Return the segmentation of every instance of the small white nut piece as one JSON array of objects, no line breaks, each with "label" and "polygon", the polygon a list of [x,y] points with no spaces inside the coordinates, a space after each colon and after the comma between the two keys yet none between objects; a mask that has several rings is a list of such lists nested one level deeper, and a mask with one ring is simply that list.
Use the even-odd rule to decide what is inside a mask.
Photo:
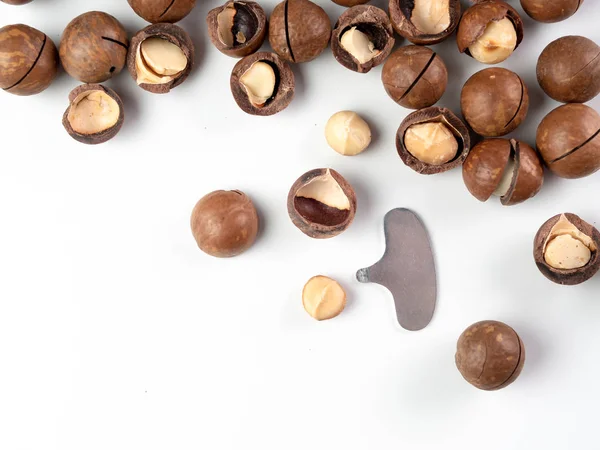
[{"label": "small white nut piece", "polygon": [[334,280],[325,276],[320,275],[312,278],[305,284],[302,294],[302,300],[305,310],[314,318],[319,321],[334,318],[342,312],[346,304],[346,294],[340,284]]},{"label": "small white nut piece", "polygon": [[188,61],[186,56],[181,48],[165,39],[157,37],[152,37],[145,40],[139,45],[136,56],[137,84],[163,84],[171,81],[187,67]]},{"label": "small white nut piece", "polygon": [[350,201],[339,184],[331,174],[329,168],[324,175],[315,177],[297,191],[296,196],[315,200],[327,206],[341,210],[350,210]]},{"label": "small white nut piece", "polygon": [[455,136],[445,124],[441,122],[428,122],[410,126],[406,131],[404,137],[404,144],[407,151],[419,160],[427,164],[434,165],[441,165],[450,161],[455,158],[458,152],[458,142]]},{"label": "small white nut piece", "polygon": [[340,111],[331,116],[326,125],[325,130],[325,136],[329,146],[341,155],[352,156],[356,155],[364,151],[369,145],[371,141],[371,131],[369,125],[356,113],[352,111]]},{"label": "small white nut piece", "polygon": [[444,32],[450,25],[450,11],[449,0],[414,0],[414,6],[410,20],[415,27],[421,32],[425,34],[435,35]]},{"label": "small white nut piece", "polygon": [[240,78],[241,83],[245,89],[249,99],[254,106],[261,107],[272,97],[275,89],[276,81],[276,76],[272,66],[263,61],[255,61]]},{"label": "small white nut piece", "polygon": [[340,43],[343,49],[352,55],[360,64],[364,64],[379,55],[381,51],[375,49],[375,45],[366,34],[357,29],[357,27],[352,27],[342,34],[340,41]]},{"label": "small white nut piece", "polygon": [[545,242],[544,249],[544,258],[546,263],[553,268],[561,270],[568,270],[581,268],[587,265],[591,259],[592,252],[597,250],[592,238],[583,233],[573,224],[563,214],[551,230]]},{"label": "small white nut piece", "polygon": [[516,162],[514,157],[510,157],[505,168],[500,182],[493,193],[494,196],[502,197],[506,195],[510,189],[515,174],[515,170]]},{"label": "small white nut piece", "polygon": [[514,25],[509,18],[505,18],[499,21],[493,21],[488,24],[483,34],[474,44],[469,47],[469,52],[476,60],[485,64],[496,64],[505,60],[512,54],[516,47],[517,43],[517,33]]},{"label": "small white nut piece", "polygon": [[83,135],[89,135],[96,134],[111,128],[117,123],[120,115],[120,108],[117,102],[103,91],[85,91],[78,96],[72,103],[67,117],[73,131]]}]

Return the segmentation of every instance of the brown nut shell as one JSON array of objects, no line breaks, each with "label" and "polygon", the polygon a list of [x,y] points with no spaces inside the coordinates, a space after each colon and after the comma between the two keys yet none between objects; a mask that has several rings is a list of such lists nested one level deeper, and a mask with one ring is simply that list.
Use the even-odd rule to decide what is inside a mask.
[{"label": "brown nut shell", "polygon": [[188,15],[196,5],[196,0],[128,0],[129,4],[138,16],[151,23],[165,22],[170,23],[174,23],[179,21]]},{"label": "brown nut shell", "polygon": [[439,101],[446,90],[448,79],[448,74],[446,66],[440,56],[427,47],[411,45],[411,46],[402,47],[392,53],[383,65],[382,80],[385,89],[389,96],[397,103],[406,108],[413,109],[421,109],[431,106]]},{"label": "brown nut shell", "polygon": [[516,73],[504,68],[488,68],[476,73],[466,82],[461,93],[461,105],[462,113],[466,121],[475,132],[486,137],[495,137],[505,135],[513,131],[520,125],[527,115],[529,104],[528,89],[524,82]]},{"label": "brown nut shell", "polygon": [[537,21],[547,23],[553,23],[562,21],[567,19],[576,13],[585,0],[555,0],[551,1],[529,0],[520,0],[521,5],[525,12],[532,18]]},{"label": "brown nut shell", "polygon": [[350,7],[351,7],[364,4],[369,2],[371,0],[331,0],[335,3],[341,6]]},{"label": "brown nut shell", "polygon": [[115,18],[107,13],[96,11],[91,11],[75,18],[66,27],[61,38],[59,53],[61,62],[66,72],[75,79],[85,83],[101,83],[120,73],[126,62],[128,43],[127,33],[121,23]]},{"label": "brown nut shell", "polygon": [[[427,175],[445,172],[459,166],[464,162],[468,155],[470,150],[470,135],[468,130],[464,123],[449,109],[437,107],[430,107],[413,112],[404,119],[399,128],[396,135],[396,145],[397,151],[404,164],[418,173]],[[414,156],[408,151],[404,142],[404,137],[408,129],[415,124],[442,122],[452,133],[458,142],[458,150],[455,157],[451,160],[441,165],[435,165],[429,164],[420,160]]]},{"label": "brown nut shell", "polygon": [[22,96],[34,95],[43,91],[50,85],[57,75],[58,67],[58,52],[52,40],[42,32],[26,25],[16,24],[0,28],[0,88],[9,93]]},{"label": "brown nut shell", "polygon": [[[63,116],[62,122],[65,129],[72,138],[82,143],[92,145],[104,143],[117,135],[123,124],[125,115],[123,102],[116,92],[99,84],[83,84],[72,90],[69,95],[69,105]],[[88,133],[82,133],[74,130],[69,118],[69,114],[74,103],[81,95],[93,91],[100,91],[115,101],[119,108],[119,113],[118,118],[115,124],[109,128],[99,132],[90,134]]]},{"label": "brown nut shell", "polygon": [[24,5],[29,3],[33,1],[34,0],[0,0],[1,1],[4,3],[11,5]]},{"label": "brown nut shell", "polygon": [[138,70],[136,66],[136,60],[139,48],[146,39],[151,38],[161,38],[179,47],[187,59],[187,66],[169,82],[157,84],[142,83],[138,86],[149,92],[159,94],[167,93],[181,84],[187,79],[194,65],[195,50],[193,42],[187,32],[180,27],[176,25],[168,23],[157,23],[148,26],[138,32],[133,36],[127,57],[127,64],[129,72],[135,82],[138,78]]},{"label": "brown nut shell", "polygon": [[[339,173],[332,169],[321,168],[312,170],[302,175],[293,185],[288,193],[287,207],[289,216],[293,223],[298,229],[311,238],[322,239],[334,237],[346,230],[353,221],[356,211],[357,204],[355,192],[352,187]],[[308,184],[320,182],[319,188],[308,197],[304,197]],[[342,193],[347,201],[346,205],[335,204],[332,200],[339,200]],[[328,189],[332,186],[338,185],[340,189],[335,188],[333,194]],[[312,198],[318,196],[320,200]]]},{"label": "brown nut shell", "polygon": [[[236,0],[227,2],[223,5],[213,9],[209,12],[206,19],[209,36],[212,43],[219,51],[226,55],[233,57],[243,57],[256,52],[262,46],[268,28],[266,15],[263,8],[257,3],[252,1],[238,1]],[[231,34],[232,42],[225,43],[221,35],[219,18],[228,12],[231,12],[230,22],[227,27]]]},{"label": "brown nut shell", "polygon": [[331,36],[331,24],[328,14],[318,5],[308,0],[284,0],[275,7],[269,19],[269,42],[274,51],[283,59],[287,61],[299,63],[311,61],[321,54],[329,43]]},{"label": "brown nut shell", "polygon": [[458,26],[457,37],[457,44],[460,52],[468,54],[470,57],[469,47],[475,43],[484,33],[489,23],[507,18],[513,23],[516,32],[517,40],[515,50],[519,46],[523,38],[524,29],[522,20],[518,12],[510,5],[504,1],[496,0],[483,0],[476,3],[465,11]]},{"label": "brown nut shell", "polygon": [[581,178],[591,175],[600,169],[600,116],[594,109],[582,104],[567,104],[559,107],[550,112],[542,121],[537,129],[536,142],[537,148],[549,169],[558,176],[565,178]]},{"label": "brown nut shell", "polygon": [[229,191],[220,190],[209,193],[199,200],[193,210],[191,217],[191,229],[198,246],[202,251],[212,256],[222,258],[237,256],[250,248],[255,241],[258,233],[259,221],[256,209],[249,196],[238,190]]},{"label": "brown nut shell", "polygon": [[459,24],[461,17],[461,5],[460,0],[449,0],[448,4],[449,8],[449,24],[447,28],[439,33],[429,34],[418,29],[411,20],[415,6],[415,0],[389,0],[389,9],[390,19],[393,27],[396,32],[414,44],[421,45],[431,45],[436,44],[446,39],[452,34]]},{"label": "brown nut shell", "polygon": [[[381,9],[371,5],[359,5],[347,9],[339,18],[334,28],[331,43],[332,52],[337,61],[345,67],[353,71],[361,73],[368,73],[372,68],[382,64],[390,54],[393,48],[395,42],[392,25],[386,13]],[[360,31],[368,36],[379,54],[370,60],[364,63],[360,63],[356,58],[344,49],[341,44],[341,39],[343,34],[352,27],[356,27]]]},{"label": "brown nut shell", "polygon": [[555,100],[565,103],[584,103],[596,97],[600,92],[600,46],[589,39],[579,36],[564,36],[550,43],[542,52],[538,60],[536,69],[538,82],[546,94]]},{"label": "brown nut shell", "polygon": [[[241,59],[233,68],[230,79],[230,86],[234,99],[240,108],[245,112],[252,115],[263,116],[269,116],[277,113],[285,109],[290,104],[294,97],[295,81],[294,75],[288,64],[279,57],[276,53],[266,52],[259,52]],[[270,65],[274,72],[276,79],[273,94],[263,106],[258,106],[252,103],[241,80],[241,78],[255,62],[264,62]]]},{"label": "brown nut shell", "polygon": [[[510,206],[518,204],[536,195],[542,187],[544,178],[543,167],[540,158],[535,150],[525,143],[512,139],[486,139],[472,148],[463,165],[463,180],[470,193],[480,201],[485,202],[494,194],[506,176],[508,183],[503,192],[497,193],[503,206]],[[506,170],[512,170],[508,174]]]},{"label": "brown nut shell", "polygon": [[476,323],[467,328],[458,339],[455,360],[458,369],[465,380],[477,388],[488,391],[498,390],[504,388],[516,380],[522,370],[525,360],[525,346],[516,331],[502,322],[488,320]]},{"label": "brown nut shell", "polygon": [[[597,273],[600,268],[600,253],[597,248],[600,248],[600,233],[595,227],[583,220],[577,215],[570,213],[566,213],[556,215],[544,223],[540,228],[535,237],[533,253],[536,264],[541,273],[547,278],[555,283],[563,285],[578,285],[590,279]],[[546,262],[544,254],[548,238],[553,228],[563,216],[582,233],[590,238],[595,247],[591,252],[591,257],[588,263],[581,268],[565,270],[552,267]]]}]

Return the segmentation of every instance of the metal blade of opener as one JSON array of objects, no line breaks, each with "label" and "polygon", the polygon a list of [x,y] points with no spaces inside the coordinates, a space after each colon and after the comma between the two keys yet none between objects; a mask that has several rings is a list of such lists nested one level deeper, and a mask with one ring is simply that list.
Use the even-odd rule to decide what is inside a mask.
[{"label": "metal blade of opener", "polygon": [[384,231],[386,243],[386,250],[380,261],[370,267],[359,270],[356,275],[359,282],[365,283],[369,282],[379,284],[387,288],[393,294],[398,322],[404,328],[411,331],[416,331],[424,328],[430,323],[435,309],[437,293],[436,272],[433,254],[428,233],[418,216],[410,210],[402,208],[397,208],[388,212],[384,219]]}]

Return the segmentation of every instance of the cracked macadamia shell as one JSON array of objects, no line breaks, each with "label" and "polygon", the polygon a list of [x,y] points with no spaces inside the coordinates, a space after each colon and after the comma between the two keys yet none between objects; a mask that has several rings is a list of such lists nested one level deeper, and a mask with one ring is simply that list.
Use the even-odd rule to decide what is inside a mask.
[{"label": "cracked macadamia shell", "polygon": [[441,42],[450,36],[458,26],[461,16],[461,7],[460,0],[389,0],[389,9],[390,19],[394,29],[397,33],[411,42],[418,45],[432,45]]},{"label": "cracked macadamia shell", "polygon": [[[396,146],[398,153],[404,164],[419,173],[427,175],[445,172],[461,165],[469,153],[470,149],[470,138],[468,129],[460,119],[451,111],[445,108],[429,107],[412,113],[406,117],[399,127],[396,137]],[[440,144],[445,144],[447,149],[449,142],[455,150],[451,158],[440,159],[431,153],[440,152]],[[407,137],[412,134],[413,141],[419,147],[420,152],[411,151],[411,146],[407,141]],[[422,126],[434,123],[435,128],[427,129]]]},{"label": "cracked macadamia shell", "polygon": [[510,206],[521,203],[536,195],[542,187],[544,178],[543,167],[540,158],[535,150],[525,143],[512,139],[486,139],[472,148],[463,165],[463,180],[470,193],[478,200],[484,202],[493,196],[499,197],[503,206]]},{"label": "cracked macadamia shell", "polygon": [[305,310],[310,316],[319,321],[331,319],[339,315],[344,309],[346,305],[346,293],[338,282],[326,276],[318,275],[310,279],[305,285],[302,292],[302,302]]},{"label": "cracked macadamia shell", "polygon": [[114,91],[99,84],[85,84],[73,89],[69,95],[69,106],[63,115],[63,126],[70,136],[79,142],[86,144],[101,144],[113,138],[121,129],[124,119],[124,108],[121,99]]},{"label": "cracked macadamia shell", "polygon": [[568,104],[559,107],[549,113],[542,121],[537,129],[536,142],[537,148],[549,169],[557,176],[565,178],[581,178],[591,175],[600,169],[600,115],[593,109],[583,104]]},{"label": "cracked macadamia shell", "polygon": [[244,57],[257,51],[263,43],[267,30],[267,20],[264,10],[258,3],[250,1],[229,1],[223,5],[213,9],[209,12],[206,19],[209,36],[214,46],[224,54],[233,57]]},{"label": "cracked macadamia shell", "polygon": [[269,42],[274,51],[283,59],[290,62],[301,63],[313,60],[323,52],[329,43],[331,36],[331,23],[328,15],[319,5],[308,0],[284,0],[275,7],[269,19]]},{"label": "cracked macadamia shell", "polygon": [[427,47],[411,45],[400,48],[392,53],[384,64],[381,77],[385,90],[394,101],[405,108],[414,109],[421,109],[431,106],[439,101],[446,90],[448,79],[448,74],[446,66],[440,56]]},{"label": "cracked macadamia shell", "polygon": [[309,237],[321,239],[334,237],[346,230],[353,220],[355,215],[357,205],[355,192],[350,184],[335,170],[322,168],[309,171],[302,175],[293,185],[289,192],[287,202],[288,214],[294,225]]},{"label": "cracked macadamia shell", "polygon": [[152,93],[163,94],[178,86],[186,80],[194,66],[194,46],[189,36],[183,29],[176,25],[168,23],[156,23],[145,28],[136,33],[132,39],[127,58],[127,63],[130,75],[142,89]]},{"label": "cracked macadamia shell", "polygon": [[68,74],[79,81],[86,83],[101,83],[120,73],[126,62],[128,47],[129,43],[127,33],[121,23],[114,17],[103,12],[93,11],[78,16],[69,23],[62,34],[59,51],[61,63]]},{"label": "cracked macadamia shell", "polygon": [[600,93],[600,46],[589,39],[579,36],[565,36],[550,43],[542,52],[538,60],[536,69],[538,82],[546,94],[555,100],[565,103],[584,103],[593,99]]},{"label": "cracked macadamia shell", "polygon": [[16,24],[0,28],[0,88],[7,92],[15,95],[26,96],[37,94],[45,90],[55,79],[58,69],[58,52],[52,40],[42,32],[26,25]]},{"label": "cracked macadamia shell", "polygon": [[[600,268],[600,255],[598,251],[600,244],[600,232],[593,226],[574,214],[566,213],[556,215],[543,224],[535,236],[533,253],[536,264],[541,273],[550,280],[561,285],[575,285],[585,282],[594,276]],[[562,265],[568,267],[563,270]]]},{"label": "cracked macadamia shell", "polygon": [[483,0],[476,3],[465,11],[458,26],[457,37],[457,44],[460,52],[465,53],[483,63],[494,64],[501,62],[508,58],[520,44],[523,38],[523,25],[522,20],[517,11],[506,2],[493,0]]},{"label": "cracked macadamia shell", "polygon": [[136,13],[145,20],[152,23],[162,22],[175,23],[182,19],[190,13],[196,4],[196,0],[128,0],[129,4]]},{"label": "cracked macadamia shell", "polygon": [[[294,95],[295,81],[293,73],[289,65],[276,54],[269,52],[259,52],[241,59],[233,68],[230,79],[230,87],[235,101],[242,110],[250,115],[267,116],[275,114],[285,109],[292,102]],[[262,99],[262,103],[255,100],[265,92],[271,92],[271,96]]]},{"label": "cracked macadamia shell", "polygon": [[[345,67],[356,72],[365,73],[384,62],[391,52],[395,41],[391,24],[387,15],[383,10],[371,5],[360,5],[349,8],[339,18],[334,28],[331,41],[332,52],[337,61]],[[368,54],[370,55],[367,60],[357,58],[357,56],[363,57]],[[349,35],[354,35],[352,39],[347,39]],[[348,33],[347,38],[343,37]]]},{"label": "cracked macadamia shell", "polygon": [[537,21],[547,23],[553,23],[562,21],[567,19],[576,13],[585,0],[553,0],[549,1],[541,0],[520,0],[521,5],[525,12],[532,18]]},{"label": "cracked macadamia shell", "polygon": [[495,137],[505,135],[513,131],[520,125],[527,115],[529,104],[528,90],[524,82],[516,73],[504,68],[489,68],[476,73],[466,82],[461,93],[461,107],[463,116],[469,125],[476,133],[486,137]]},{"label": "cracked macadamia shell", "polygon": [[200,199],[194,207],[191,217],[191,225],[192,233],[199,248],[209,255],[222,258],[236,256],[248,250],[254,243],[258,234],[259,220],[256,209],[250,198],[242,192],[237,190],[230,191],[218,190],[210,193]]},{"label": "cracked macadamia shell", "polygon": [[458,340],[455,358],[456,366],[465,380],[477,388],[488,391],[498,390],[506,387],[516,380],[521,373],[525,360],[525,346],[516,331],[502,322],[488,320],[473,324],[462,333]]}]

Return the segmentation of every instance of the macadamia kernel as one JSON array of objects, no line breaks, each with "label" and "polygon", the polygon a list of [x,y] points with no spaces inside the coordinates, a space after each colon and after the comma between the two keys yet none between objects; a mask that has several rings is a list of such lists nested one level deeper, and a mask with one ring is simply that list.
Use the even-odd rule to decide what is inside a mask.
[{"label": "macadamia kernel", "polygon": [[492,194],[499,197],[502,197],[506,195],[510,189],[514,176],[515,169],[516,163],[514,157],[510,157],[504,170],[502,177],[498,185]]},{"label": "macadamia kernel", "polygon": [[315,177],[297,191],[296,196],[315,200],[327,206],[341,210],[350,210],[350,201],[339,184],[331,174],[331,173],[328,169],[324,175]]},{"label": "macadamia kernel", "polygon": [[404,136],[404,144],[409,153],[419,160],[427,164],[434,165],[441,165],[450,161],[457,155],[458,149],[458,142],[456,138],[446,125],[440,122],[429,122],[410,126],[407,130]]},{"label": "macadamia kernel", "polygon": [[171,81],[187,67],[188,61],[182,49],[168,40],[157,37],[150,37],[142,42],[138,48],[138,53],[136,57],[137,79],[137,84],[163,84]]},{"label": "macadamia kernel", "polygon": [[234,46],[235,38],[232,31],[234,24],[234,18],[236,14],[236,10],[234,4],[230,2],[217,16],[217,23],[218,27],[217,31],[219,40],[225,45],[229,47]]},{"label": "macadamia kernel", "polygon": [[240,78],[240,82],[244,87],[252,104],[258,107],[265,105],[267,102],[273,95],[276,83],[276,76],[274,70],[268,63],[261,61],[255,61]]},{"label": "macadamia kernel", "polygon": [[411,20],[412,24],[421,32],[425,34],[435,35],[444,32],[450,25],[450,11],[449,0],[414,0],[414,7],[412,11]]},{"label": "macadamia kernel", "polygon": [[597,250],[596,246],[591,238],[583,233],[565,217],[564,213],[551,230],[546,240],[544,248],[544,258],[546,263],[553,268],[561,270],[569,270],[581,268],[587,265],[591,259],[592,252]]},{"label": "macadamia kernel", "polygon": [[356,155],[362,152],[367,148],[371,141],[371,131],[368,124],[356,113],[352,111],[340,111],[331,116],[326,125],[325,130],[325,136],[330,147],[340,154],[351,156]]},{"label": "macadamia kernel", "polygon": [[485,64],[496,64],[505,60],[512,54],[516,47],[517,43],[517,35],[515,27],[510,19],[505,18],[498,21],[493,21],[488,24],[483,34],[474,44],[469,47],[469,52],[476,60]]},{"label": "macadamia kernel", "polygon": [[101,91],[86,91],[81,94],[73,101],[67,116],[73,131],[83,135],[89,135],[96,134],[111,128],[118,122],[120,114],[120,109],[118,104],[115,100],[105,93]]},{"label": "macadamia kernel", "polygon": [[305,284],[302,294],[302,300],[305,310],[314,318],[319,321],[334,318],[342,312],[346,304],[346,294],[342,287],[333,279],[320,275],[312,278]]},{"label": "macadamia kernel", "polygon": [[357,29],[357,27],[352,27],[341,35],[340,43],[343,49],[352,55],[360,64],[364,64],[377,56],[381,52],[375,48],[375,45],[366,34]]}]

